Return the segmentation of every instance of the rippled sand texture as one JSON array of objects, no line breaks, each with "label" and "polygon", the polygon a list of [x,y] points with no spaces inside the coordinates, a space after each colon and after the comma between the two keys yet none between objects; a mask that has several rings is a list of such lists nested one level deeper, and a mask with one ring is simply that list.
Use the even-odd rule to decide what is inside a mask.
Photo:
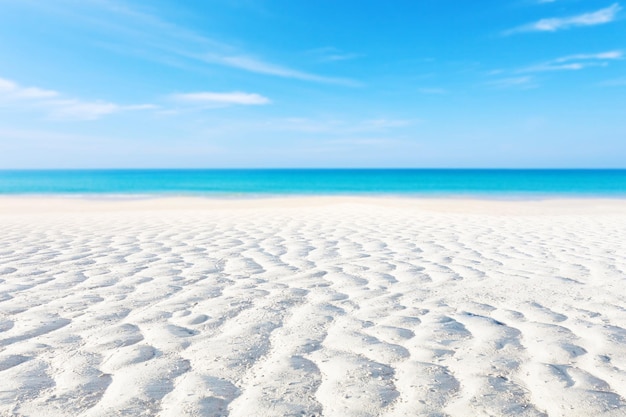
[{"label": "rippled sand texture", "polygon": [[561,214],[556,210],[502,215],[494,201],[483,210],[464,211],[463,202],[446,202],[453,210],[429,211],[414,203],[330,202],[323,204],[291,203],[283,209],[280,200],[256,209],[248,202],[221,209],[101,210],[0,215],[0,416],[110,416],[115,415],[216,416],[626,416],[626,212]]}]

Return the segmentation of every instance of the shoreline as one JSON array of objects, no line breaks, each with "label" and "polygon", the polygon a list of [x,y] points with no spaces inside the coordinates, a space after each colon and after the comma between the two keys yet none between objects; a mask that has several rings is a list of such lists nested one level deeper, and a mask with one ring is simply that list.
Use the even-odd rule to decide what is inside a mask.
[{"label": "shoreline", "polygon": [[399,209],[410,209],[427,212],[451,212],[473,214],[523,215],[528,214],[626,214],[626,199],[598,198],[566,198],[558,197],[542,199],[487,199],[462,197],[430,198],[413,198],[382,196],[337,196],[331,195],[309,196],[285,196],[246,198],[180,197],[159,196],[131,198],[86,198],[82,196],[26,196],[14,197],[0,196],[0,215],[39,214],[62,212],[189,211],[276,209],[285,208],[308,208],[327,206],[361,206],[384,207]]}]

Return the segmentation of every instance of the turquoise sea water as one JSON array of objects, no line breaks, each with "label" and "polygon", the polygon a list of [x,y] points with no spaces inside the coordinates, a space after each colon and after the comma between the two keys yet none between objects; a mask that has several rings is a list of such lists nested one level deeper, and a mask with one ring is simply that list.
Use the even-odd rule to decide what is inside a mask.
[{"label": "turquoise sea water", "polygon": [[539,197],[543,196],[604,197],[626,198],[626,170],[537,170],[411,169],[273,169],[239,170],[66,170],[0,171],[0,195],[35,195],[40,194],[79,195],[89,194],[138,195],[198,195],[232,197],[280,195],[383,195],[430,196]]}]

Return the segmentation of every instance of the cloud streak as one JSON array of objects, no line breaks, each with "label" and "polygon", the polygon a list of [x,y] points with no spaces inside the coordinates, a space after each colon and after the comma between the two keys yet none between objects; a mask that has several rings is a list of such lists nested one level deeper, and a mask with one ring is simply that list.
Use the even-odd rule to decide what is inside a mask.
[{"label": "cloud streak", "polygon": [[521,90],[532,89],[538,87],[533,77],[531,76],[521,76],[519,77],[515,77],[503,78],[487,82],[487,85],[497,88],[502,89],[523,89]]},{"label": "cloud streak", "polygon": [[158,107],[151,104],[129,105],[123,105],[101,100],[84,100],[73,98],[68,98],[56,91],[43,89],[36,87],[25,87],[11,80],[0,78],[0,104],[10,104],[13,108],[22,109],[33,109],[43,111],[48,118],[56,120],[95,120],[110,114],[128,111],[154,109]]},{"label": "cloud streak", "polygon": [[255,93],[235,92],[197,92],[193,93],[172,94],[171,98],[179,102],[192,103],[206,103],[230,105],[262,105],[271,103],[270,99],[261,95]]},{"label": "cloud streak", "polygon": [[573,16],[549,18],[542,19],[538,21],[517,27],[504,32],[505,35],[527,32],[554,32],[575,27],[594,26],[609,23],[615,20],[619,12],[622,8],[617,2],[610,6],[596,11]]},{"label": "cloud streak", "polygon": [[520,73],[547,72],[554,71],[573,71],[580,70],[591,67],[603,67],[608,66],[610,61],[619,60],[623,58],[623,52],[615,50],[594,54],[579,54],[562,57],[537,65],[532,66],[516,71]]},{"label": "cloud streak", "polygon": [[208,54],[200,58],[206,62],[211,62],[260,74],[276,76],[281,77],[321,83],[342,85],[351,86],[357,86],[360,84],[353,80],[343,78],[327,77],[300,71],[277,65],[265,62],[261,60],[247,56],[242,55],[228,56],[223,56]]},{"label": "cloud streak", "polygon": [[0,78],[0,97],[15,99],[40,99],[56,97],[60,95],[58,92],[51,90],[46,90],[35,87],[22,87],[16,83],[10,80]]},{"label": "cloud streak", "polygon": [[45,103],[49,113],[49,118],[57,120],[96,120],[108,115],[129,111],[150,110],[158,108],[158,106],[150,104],[132,105],[121,105],[105,101],[87,101],[75,100],[66,100],[52,101]]},{"label": "cloud streak", "polygon": [[317,48],[306,51],[306,54],[313,57],[320,62],[333,62],[346,61],[356,59],[362,56],[361,54],[343,52],[335,47],[320,47],[322,48]]},{"label": "cloud streak", "polygon": [[[152,14],[134,9],[123,2],[114,0],[99,0],[87,3],[81,14],[69,14],[74,19],[79,18],[82,23],[89,22],[90,28],[100,30],[108,39],[96,44],[119,53],[124,53],[168,65],[183,67],[179,61],[197,65],[218,65],[257,74],[311,82],[349,86],[360,86],[357,81],[349,79],[316,74],[269,62],[235,46],[209,38]],[[99,12],[95,13],[88,8],[98,8]],[[102,10],[107,15],[102,19]]]}]

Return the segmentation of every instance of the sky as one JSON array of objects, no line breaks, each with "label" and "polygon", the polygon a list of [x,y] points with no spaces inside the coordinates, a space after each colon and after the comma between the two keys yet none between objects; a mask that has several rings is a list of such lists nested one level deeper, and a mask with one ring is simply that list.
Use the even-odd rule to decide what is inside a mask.
[{"label": "sky", "polygon": [[626,1],[600,0],[398,0],[391,2],[367,0],[48,0],[0,0],[0,169],[95,168],[280,168],[284,167],[527,168],[626,168]]}]

